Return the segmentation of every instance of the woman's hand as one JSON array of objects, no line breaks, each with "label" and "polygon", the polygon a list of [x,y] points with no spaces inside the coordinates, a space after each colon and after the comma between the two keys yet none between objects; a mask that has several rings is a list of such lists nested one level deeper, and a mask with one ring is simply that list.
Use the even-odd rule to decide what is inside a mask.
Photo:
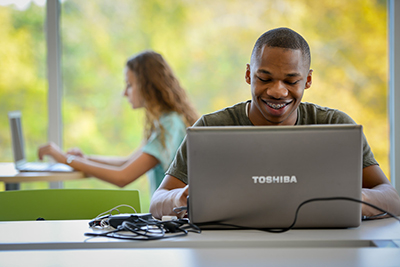
[{"label": "woman's hand", "polygon": [[67,151],[67,154],[76,156],[84,158],[85,157],[83,153],[79,148],[75,147],[76,148],[73,148]]},{"label": "woman's hand", "polygon": [[39,146],[38,152],[38,156],[40,160],[43,160],[44,156],[47,155],[52,157],[58,162],[62,163],[66,163],[66,156],[56,144],[52,142],[51,142],[47,144],[40,147]]}]

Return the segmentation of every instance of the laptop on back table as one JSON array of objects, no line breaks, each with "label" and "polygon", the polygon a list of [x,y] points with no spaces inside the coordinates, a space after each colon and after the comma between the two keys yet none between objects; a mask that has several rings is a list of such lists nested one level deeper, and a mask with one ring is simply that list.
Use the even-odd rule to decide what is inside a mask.
[{"label": "laptop on back table", "polygon": [[[346,197],[361,200],[362,176],[362,125],[308,125],[306,126],[275,126],[191,127],[187,131],[188,179],[189,185],[188,214],[191,222],[203,228],[211,228],[222,229],[229,225],[246,228],[287,228],[293,223],[297,209],[302,202],[315,198]],[[337,228],[358,227],[361,222],[361,203],[343,200],[315,201],[305,204],[300,208],[294,228]]]},{"label": "laptop on back table", "polygon": [[73,171],[73,168],[65,164],[59,163],[35,162],[27,162],[25,155],[25,148],[24,139],[21,120],[21,111],[13,111],[8,113],[9,122],[11,131],[12,146],[15,165],[15,168],[20,171],[33,172],[69,172]]}]

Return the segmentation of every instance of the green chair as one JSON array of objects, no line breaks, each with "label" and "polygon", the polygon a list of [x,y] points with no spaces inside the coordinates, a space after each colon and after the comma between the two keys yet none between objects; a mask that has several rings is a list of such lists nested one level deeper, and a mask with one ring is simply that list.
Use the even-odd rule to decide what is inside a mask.
[{"label": "green chair", "polygon": [[[141,212],[139,190],[92,189],[44,189],[42,190],[21,190],[0,192],[0,221],[15,221],[36,220],[40,218],[48,220],[93,219],[98,215],[111,209],[119,205],[125,204],[133,207],[137,213]],[[117,209],[122,213],[135,213],[131,208],[123,206]],[[119,212],[113,211],[113,215]]]}]

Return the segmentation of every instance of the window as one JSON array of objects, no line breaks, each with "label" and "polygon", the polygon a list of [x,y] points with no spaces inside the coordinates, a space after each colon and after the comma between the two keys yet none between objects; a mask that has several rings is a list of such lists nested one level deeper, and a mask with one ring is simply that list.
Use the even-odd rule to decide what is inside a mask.
[{"label": "window", "polygon": [[[0,1],[0,22],[1,26],[0,35],[1,44],[0,55],[0,141],[0,161],[5,162],[12,162],[13,158],[11,146],[11,136],[8,123],[7,112],[15,110],[22,110],[22,124],[25,136],[25,145],[27,149],[27,159],[32,160],[37,159],[36,152],[37,145],[47,141],[47,85],[46,62],[46,54],[44,25],[45,17],[45,7],[43,1],[16,1],[16,4],[8,4],[15,1]],[[37,184],[26,184],[27,187],[47,186],[46,182]]]},{"label": "window", "polygon": [[[389,178],[387,99],[388,70],[387,11],[386,1],[373,0],[337,1],[290,0],[280,1],[254,0],[251,4],[241,1],[209,1],[142,0],[90,1],[67,0],[62,2],[61,19],[63,93],[63,138],[64,148],[78,146],[89,154],[127,155],[141,144],[143,113],[139,111],[132,111],[121,94],[124,85],[123,68],[128,57],[144,49],[152,49],[163,54],[174,70],[200,113],[207,113],[251,98],[250,89],[244,80],[245,64],[249,62],[250,53],[256,39],[267,29],[283,26],[292,28],[304,36],[310,45],[312,54],[313,86],[305,92],[304,100],[339,109],[347,113],[358,123],[364,125],[364,131],[375,155],[385,173]],[[34,2],[26,9],[20,10],[13,6],[0,6],[2,25],[8,25],[8,31],[0,33],[0,40],[10,40],[8,48],[17,51],[14,57],[3,54],[19,73],[27,69],[35,81],[22,83],[27,76],[0,72],[5,78],[14,77],[7,84],[0,78],[0,111],[4,114],[9,110],[19,109],[23,110],[29,152],[32,159],[36,153],[35,146],[45,142],[47,118],[45,56],[43,30],[43,7]],[[5,117],[0,122],[2,140],[0,158],[4,161],[11,161],[8,124]],[[112,187],[94,178],[86,181],[65,181],[65,187]],[[142,178],[128,186],[141,189],[144,204],[149,197],[146,179]],[[29,42],[17,38],[22,26],[17,21],[34,20],[30,12],[35,12],[36,24],[26,23],[24,30],[30,37]],[[9,88],[22,88],[26,94],[26,98],[15,92]],[[21,55],[29,55],[30,61],[24,60]],[[11,71],[1,63],[0,68]]]}]

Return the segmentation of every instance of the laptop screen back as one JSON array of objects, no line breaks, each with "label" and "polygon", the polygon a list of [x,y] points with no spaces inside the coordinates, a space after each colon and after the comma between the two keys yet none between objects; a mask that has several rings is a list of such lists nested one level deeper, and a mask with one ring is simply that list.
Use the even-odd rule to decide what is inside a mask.
[{"label": "laptop screen back", "polygon": [[[188,129],[187,135],[189,197],[189,219],[196,224],[215,222],[222,224],[230,224],[242,227],[265,228],[284,228],[290,226],[294,219],[296,209],[302,202],[313,198],[346,197],[361,199],[362,155],[362,127],[358,125],[309,125],[311,126],[237,127],[193,127]],[[313,202],[304,205],[299,212],[295,228],[320,228],[357,227],[361,221],[361,204],[342,200]],[[214,228],[220,228],[217,223]]]},{"label": "laptop screen back", "polygon": [[25,162],[24,143],[22,128],[21,121],[21,113],[18,111],[14,111],[8,113],[9,120],[11,132],[13,150],[14,160],[17,166],[20,162]]}]

